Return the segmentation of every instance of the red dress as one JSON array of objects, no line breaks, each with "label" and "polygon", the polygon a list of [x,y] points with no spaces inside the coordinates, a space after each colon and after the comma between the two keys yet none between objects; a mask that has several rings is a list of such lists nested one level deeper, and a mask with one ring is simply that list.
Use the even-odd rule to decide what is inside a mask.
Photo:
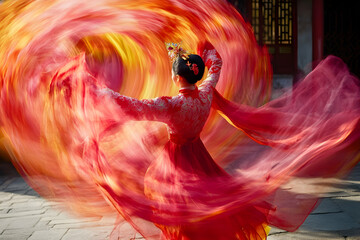
[{"label": "red dress", "polygon": [[[202,191],[205,195],[208,190],[204,183],[212,182],[216,179],[221,179],[222,182],[231,181],[231,176],[219,166],[214,161],[206,149],[200,138],[200,134],[209,115],[212,103],[214,89],[219,78],[221,66],[221,59],[215,49],[204,51],[203,56],[210,67],[208,76],[198,88],[190,89],[180,89],[178,95],[173,97],[164,97],[148,100],[138,100],[121,95],[108,89],[103,89],[98,92],[99,97],[111,96],[120,107],[129,115],[138,120],[144,120],[159,121],[165,123],[168,129],[169,139],[159,157],[151,163],[145,174],[144,189],[146,197],[159,203],[171,204],[174,209],[183,207],[189,202],[195,202],[201,203],[191,190],[186,189],[190,186],[198,191]],[[269,209],[257,210],[254,205],[237,211],[231,214],[226,213],[223,217],[221,213],[214,214],[214,217],[208,216],[204,219],[190,223],[180,224],[155,224],[161,229],[165,239],[192,239],[201,240],[216,239],[220,240],[243,239],[263,239],[267,237],[264,229],[267,225],[265,212]],[[161,216],[163,212],[159,209],[154,213]]]}]

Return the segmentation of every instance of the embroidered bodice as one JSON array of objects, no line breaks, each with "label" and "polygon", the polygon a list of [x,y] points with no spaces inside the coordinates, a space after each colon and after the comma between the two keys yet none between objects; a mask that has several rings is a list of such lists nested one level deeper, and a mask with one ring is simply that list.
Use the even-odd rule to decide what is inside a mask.
[{"label": "embroidered bodice", "polygon": [[215,49],[210,50],[204,50],[203,58],[205,63],[209,68],[209,72],[207,77],[199,87],[193,90],[187,89],[180,89],[178,96],[168,97],[160,97],[152,99],[148,99],[140,100],[122,95],[109,89],[103,89],[102,93],[112,97],[122,109],[126,113],[138,120],[148,120],[164,122],[167,125],[169,134],[171,139],[185,141],[191,140],[198,137],[203,128],[210,111],[213,95],[213,89],[218,81],[222,62],[220,57],[217,53]]}]

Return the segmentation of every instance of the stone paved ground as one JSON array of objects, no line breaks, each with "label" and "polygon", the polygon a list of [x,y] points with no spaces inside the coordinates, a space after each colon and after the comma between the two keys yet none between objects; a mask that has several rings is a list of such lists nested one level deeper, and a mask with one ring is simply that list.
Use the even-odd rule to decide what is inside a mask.
[{"label": "stone paved ground", "polygon": [[[64,211],[57,208],[55,203],[49,202],[38,196],[16,173],[9,164],[0,163],[0,240],[80,240],[84,239],[89,240],[98,240],[107,239],[112,229],[112,224],[115,219],[110,217],[106,218],[77,218]],[[301,228],[294,233],[290,233],[276,229],[272,229],[268,239],[271,240],[282,240],[293,239],[297,240],[328,239],[342,239],[351,240],[360,239],[360,165],[358,165],[353,172],[347,179],[340,182],[335,189],[325,196],[321,204],[307,219]],[[143,239],[138,235],[134,236],[127,230],[128,224],[122,227],[124,234],[123,239]]]}]

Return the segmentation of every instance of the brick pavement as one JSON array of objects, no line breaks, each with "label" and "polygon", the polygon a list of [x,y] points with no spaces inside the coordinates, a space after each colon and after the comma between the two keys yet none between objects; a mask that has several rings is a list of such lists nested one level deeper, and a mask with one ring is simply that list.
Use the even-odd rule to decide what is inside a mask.
[{"label": "brick pavement", "polygon": [[[0,240],[75,240],[79,239],[96,240],[107,239],[110,235],[115,218],[110,217],[104,218],[77,218],[58,208],[55,203],[44,200],[25,183],[8,164],[0,163]],[[300,229],[294,233],[290,233],[277,229],[272,229],[268,239],[271,240],[282,240],[293,239],[297,240],[328,239],[344,239],[349,240],[360,239],[360,165],[358,165],[353,172],[346,180],[342,180],[333,190],[326,195],[320,205],[307,219]],[[142,239],[140,235],[133,236],[127,229],[131,228],[127,225],[122,225],[123,239]]]}]

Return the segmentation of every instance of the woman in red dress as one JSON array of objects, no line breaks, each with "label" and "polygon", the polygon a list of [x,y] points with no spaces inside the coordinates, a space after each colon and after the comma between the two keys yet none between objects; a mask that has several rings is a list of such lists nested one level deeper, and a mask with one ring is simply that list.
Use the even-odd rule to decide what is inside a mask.
[{"label": "woman in red dress", "polygon": [[[68,116],[64,115],[64,119],[70,119],[71,124],[76,123],[74,130],[80,129],[80,140],[88,136],[78,147],[69,148],[70,155],[79,157],[72,160],[88,182],[96,182],[96,187],[117,210],[122,217],[147,239],[154,239],[158,235],[150,225],[158,226],[164,239],[228,240],[233,239],[266,239],[270,225],[290,231],[296,230],[303,222],[314,207],[325,188],[314,183],[320,177],[344,176],[357,162],[357,146],[360,132],[358,128],[359,112],[359,102],[355,100],[360,89],[355,78],[350,75],[342,61],[334,57],[327,58],[290,93],[257,109],[225,100],[215,89],[223,61],[210,43],[199,45],[199,55],[179,54],[173,65],[173,81],[181,87],[177,96],[141,100],[121,95],[98,83],[89,72],[83,55],[72,60],[55,74],[50,89],[50,97],[64,99],[62,109],[69,108]],[[199,137],[208,117],[211,107],[215,108],[232,124],[241,130],[258,143],[270,146],[262,155],[246,165],[236,166],[231,175],[216,164]],[[154,121],[166,123],[169,139],[160,154],[153,154],[153,147],[146,140],[134,139],[139,145],[130,145],[131,141],[127,139],[130,149],[111,157],[104,149],[107,134],[114,134],[111,129],[132,121]],[[195,83],[203,77],[205,64],[209,69],[207,78],[197,87]],[[308,96],[310,85],[318,101]],[[330,86],[326,88],[319,83],[325,79]],[[304,178],[308,179],[305,192]],[[150,127],[144,132],[151,132]],[[87,125],[90,130],[85,131]]]},{"label": "woman in red dress", "polygon": [[[179,94],[173,97],[163,97],[147,100],[139,100],[121,95],[106,88],[96,91],[96,98],[111,98],[120,108],[124,114],[136,120],[147,120],[163,122],[167,126],[169,139],[160,155],[151,163],[146,172],[144,180],[144,195],[150,202],[152,213],[147,215],[143,212],[140,217],[153,222],[161,231],[164,239],[228,240],[233,239],[266,239],[270,225],[291,231],[296,230],[315,206],[320,193],[298,192],[293,185],[290,191],[282,186],[290,180],[295,182],[304,177],[319,177],[333,176],[345,172],[356,162],[352,160],[356,154],[355,146],[359,138],[359,132],[353,130],[358,122],[356,115],[359,103],[352,101],[353,95],[359,90],[355,78],[349,77],[346,68],[341,60],[331,57],[325,60],[308,78],[313,77],[313,82],[306,80],[293,91],[292,95],[283,97],[257,109],[233,103],[226,100],[215,90],[219,77],[222,64],[221,57],[209,42],[198,47],[200,56],[179,53],[173,64],[173,81],[180,87]],[[215,163],[200,139],[200,134],[208,117],[212,106],[224,114],[231,123],[243,131],[256,142],[273,147],[270,151],[246,173],[230,175]],[[302,99],[304,104],[310,101],[302,97],[309,88],[308,84],[315,86],[321,77],[315,76],[329,73],[329,66],[340,66],[338,74],[342,77],[327,75],[327,79],[334,89],[348,93],[349,105],[353,112],[338,108],[336,102],[324,108],[320,107],[322,103],[312,103],[314,108],[310,111],[296,106]],[[100,181],[106,195],[117,209],[123,209],[123,203],[108,183]],[[334,101],[333,96],[326,93],[326,89],[314,88],[316,93]],[[197,87],[195,83],[202,78],[204,71],[204,61],[209,70],[207,78]],[[134,227],[145,236],[149,237],[135,222],[130,220]],[[339,152],[347,151],[341,162],[337,161]],[[329,127],[334,127],[334,132],[329,132]],[[346,90],[350,86],[355,87],[350,91]],[[317,117],[325,114],[328,118]],[[328,146],[335,146],[330,151]],[[343,127],[338,128],[341,121]]]},{"label": "woman in red dress", "polygon": [[[198,198],[193,196],[193,192],[186,189],[191,185],[198,190],[202,190],[205,196],[210,189],[201,189],[201,184],[219,179],[224,183],[231,180],[231,176],[216,164],[206,149],[200,138],[200,134],[209,115],[212,103],[214,89],[219,79],[222,63],[221,57],[209,42],[202,45],[200,52],[201,56],[192,54],[186,54],[179,49],[172,67],[172,78],[175,84],[180,87],[178,95],[173,97],[161,97],[149,100],[139,100],[121,95],[106,88],[96,92],[99,97],[111,96],[126,114],[138,120],[160,121],[167,125],[169,139],[160,155],[148,168],[145,177],[145,196],[159,203],[171,204],[174,209],[183,207],[189,202],[197,201],[201,204]],[[162,231],[164,239],[191,239],[202,240],[215,239],[219,240],[244,239],[266,239],[266,229],[267,223],[264,211],[256,210],[254,206],[249,207],[236,211],[231,214],[226,213],[223,217],[220,213],[192,223],[171,225],[156,224]],[[206,65],[209,69],[207,78],[197,87],[196,82],[202,79]],[[157,210],[156,214],[162,215],[161,210]]]}]

